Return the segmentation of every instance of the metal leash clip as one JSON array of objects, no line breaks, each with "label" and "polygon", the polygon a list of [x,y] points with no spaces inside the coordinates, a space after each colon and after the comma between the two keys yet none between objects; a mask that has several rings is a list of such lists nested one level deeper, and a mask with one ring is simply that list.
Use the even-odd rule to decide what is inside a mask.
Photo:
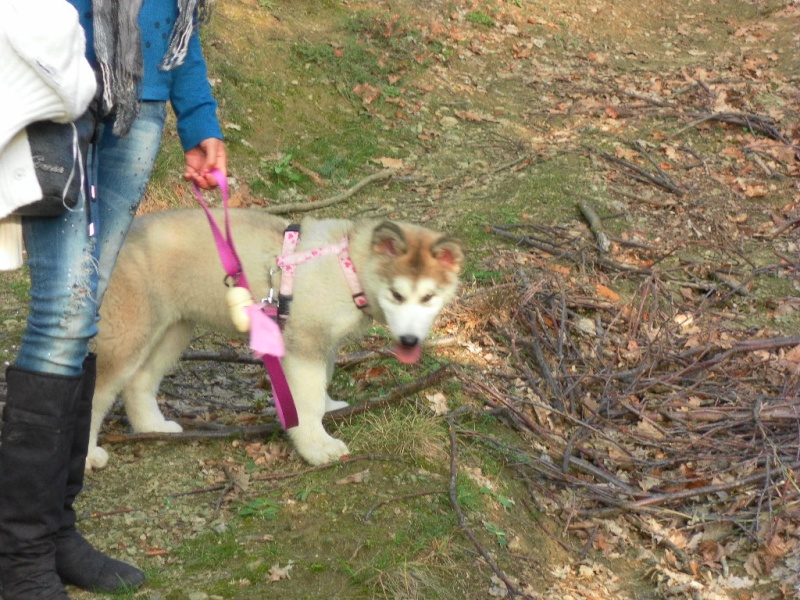
[{"label": "metal leash clip", "polygon": [[274,305],[278,303],[275,297],[274,290],[273,276],[275,271],[275,267],[271,267],[268,273],[269,289],[269,293],[268,297],[261,299],[261,303],[263,304]]}]

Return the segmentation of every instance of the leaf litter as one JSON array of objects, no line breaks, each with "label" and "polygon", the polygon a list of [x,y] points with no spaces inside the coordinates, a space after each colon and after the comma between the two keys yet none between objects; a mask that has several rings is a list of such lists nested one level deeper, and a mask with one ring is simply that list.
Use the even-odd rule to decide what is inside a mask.
[{"label": "leaf litter", "polygon": [[[670,3],[642,10],[641,2],[492,2],[421,6],[409,0],[385,10],[405,14],[424,39],[444,49],[440,56],[421,44],[414,60],[434,60],[429,70],[391,99],[372,83],[351,86],[365,114],[392,127],[416,126],[420,148],[407,158],[374,157],[381,166],[402,169],[413,181],[408,195],[434,201],[396,209],[396,215],[450,225],[468,213],[460,203],[566,156],[576,157],[590,186],[562,201],[575,206],[574,216],[541,219],[537,205],[485,228],[494,241],[479,248],[479,266],[500,274],[493,284],[469,287],[441,329],[458,337],[461,345],[438,353],[457,364],[457,379],[474,411],[446,413],[452,394],[426,393],[428,408],[446,417],[458,442],[488,448],[527,492],[516,501],[553,521],[541,522],[554,546],[566,544],[568,557],[546,565],[546,583],[533,579],[517,553],[495,544],[477,563],[486,576],[472,597],[591,598],[790,598],[800,593],[798,494],[800,341],[797,336],[799,275],[798,96],[791,66],[797,53],[800,7],[794,2],[737,2],[735,12],[715,4]],[[235,441],[228,458],[198,458],[195,486],[218,489],[218,511],[248,493],[262,472],[291,466],[286,444]],[[185,367],[174,384],[195,389],[167,400],[168,409],[196,420],[226,420],[226,411],[248,413],[253,400],[239,390],[241,376],[226,370],[214,380]],[[181,529],[197,534],[216,525],[213,502],[198,514],[170,513],[169,533],[126,517],[150,559],[170,566]],[[503,497],[495,481],[460,455],[454,468],[490,495]],[[512,441],[471,428],[474,412],[491,414],[519,435]],[[515,537],[498,501],[480,546]],[[274,586],[302,571],[292,559],[269,563],[267,579]],[[381,469],[372,467],[337,479],[345,489],[382,479]],[[316,491],[310,487],[284,505],[307,515]],[[221,2],[220,15],[253,8],[248,2]],[[632,557],[647,569],[631,577],[619,565]],[[400,35],[402,20],[386,19],[382,36]],[[582,201],[599,217],[591,227],[578,209]],[[630,578],[644,580],[653,592],[630,592]],[[131,470],[142,460],[135,450],[123,458]],[[598,232],[610,239],[608,248],[598,246]],[[405,83],[398,73],[387,79],[392,86]],[[143,483],[142,493],[165,492]],[[383,377],[390,376],[383,366],[370,368]],[[199,413],[193,396],[205,394]],[[272,508],[252,505],[257,514]]]}]

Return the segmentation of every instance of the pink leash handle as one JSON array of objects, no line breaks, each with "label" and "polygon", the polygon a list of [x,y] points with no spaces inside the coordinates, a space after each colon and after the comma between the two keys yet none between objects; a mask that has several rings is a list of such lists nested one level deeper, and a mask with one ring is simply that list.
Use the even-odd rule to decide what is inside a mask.
[{"label": "pink leash handle", "polygon": [[240,258],[236,252],[230,228],[229,217],[229,191],[226,177],[218,169],[211,172],[217,182],[222,196],[225,224],[225,236],[223,234],[211,213],[210,207],[203,197],[202,191],[197,184],[193,182],[193,188],[196,198],[206,213],[224,270],[237,286],[249,289],[249,287]]},{"label": "pink leash handle", "polygon": [[[224,270],[237,286],[250,290],[240,258],[236,252],[230,227],[228,199],[229,193],[226,177],[219,171],[215,170],[211,172],[217,181],[222,196],[225,220],[225,235],[221,230],[213,216],[200,188],[194,182],[193,187],[196,198],[206,213]],[[266,353],[260,356],[271,381],[277,414],[284,430],[298,426],[299,420],[294,400],[279,357]],[[254,328],[251,327],[251,337]]]}]

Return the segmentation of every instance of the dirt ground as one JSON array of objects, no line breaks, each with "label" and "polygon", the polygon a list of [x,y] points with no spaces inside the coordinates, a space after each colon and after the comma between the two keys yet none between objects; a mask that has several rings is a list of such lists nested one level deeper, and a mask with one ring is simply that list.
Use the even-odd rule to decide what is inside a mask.
[{"label": "dirt ground", "polygon": [[[108,468],[88,475],[81,526],[94,543],[147,569],[148,586],[120,597],[159,599],[273,598],[443,598],[630,599],[663,598],[775,600],[800,597],[799,383],[800,175],[800,4],[778,0],[645,3],[633,0],[417,2],[218,0],[203,40],[227,138],[234,205],[258,209],[305,203],[292,217],[378,216],[424,223],[460,236],[469,256],[459,300],[443,316],[421,365],[406,369],[380,353],[386,341],[378,328],[364,342],[345,349],[350,360],[334,380],[334,395],[358,405],[433,376],[434,382],[396,402],[329,424],[354,452],[350,462],[309,470],[280,435],[264,433],[274,418],[259,367],[226,360],[247,354],[244,342],[200,331],[190,351],[213,353],[216,360],[185,360],[161,388],[162,409],[196,435],[188,440],[130,438],[122,408],[112,413],[103,434],[112,458]],[[176,176],[182,156],[169,133],[143,212],[192,205],[191,196]],[[3,274],[3,351],[11,358],[25,318],[25,276]],[[321,208],[312,205],[385,168],[395,175]],[[73,599],[96,597],[71,589]]]}]

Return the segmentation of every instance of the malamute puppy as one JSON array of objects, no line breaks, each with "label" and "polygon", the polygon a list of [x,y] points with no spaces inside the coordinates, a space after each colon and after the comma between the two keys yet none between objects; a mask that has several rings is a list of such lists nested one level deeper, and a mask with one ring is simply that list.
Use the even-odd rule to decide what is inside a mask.
[{"label": "malamute puppy", "polygon": [[[459,241],[419,226],[393,222],[304,219],[296,252],[329,246],[348,238],[350,258],[369,306],[363,310],[357,307],[336,255],[321,256],[297,266],[290,313],[283,334],[286,353],[281,362],[297,408],[299,424],[287,432],[302,458],[314,465],[336,460],[349,452],[345,443],[329,435],[321,424],[324,413],[347,405],[329,398],[327,390],[339,346],[365,332],[372,319],[387,325],[397,345],[398,358],[410,362],[420,358],[420,346],[439,312],[455,293],[464,258]],[[164,419],[155,399],[162,377],[175,365],[190,340],[196,323],[218,330],[235,332],[226,301],[225,274],[204,212],[195,208],[154,213],[136,219],[120,254],[101,309],[97,346],[98,368],[87,469],[104,467],[109,455],[96,444],[102,420],[119,394],[135,432],[179,432],[182,427]],[[281,253],[288,221],[252,209],[230,209],[230,224],[234,241],[255,299],[268,297],[272,270],[272,287],[277,291],[281,276],[275,260]],[[213,212],[218,222],[224,220],[221,211]]]}]

